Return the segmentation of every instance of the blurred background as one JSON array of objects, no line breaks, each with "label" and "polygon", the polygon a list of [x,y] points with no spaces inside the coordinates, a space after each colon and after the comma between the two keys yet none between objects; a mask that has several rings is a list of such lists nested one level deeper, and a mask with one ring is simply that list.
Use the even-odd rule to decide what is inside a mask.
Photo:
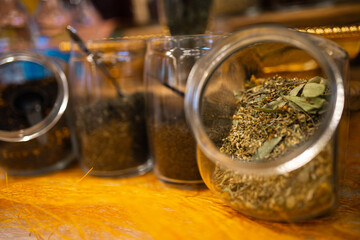
[{"label": "blurred background", "polygon": [[133,35],[162,34],[164,29],[160,25],[161,10],[158,6],[160,2],[167,2],[174,13],[188,7],[185,11],[191,11],[194,6],[195,2],[211,6],[208,31],[215,32],[232,32],[244,26],[259,23],[279,23],[291,27],[301,28],[318,26],[341,26],[355,24],[360,22],[360,0],[354,0],[199,0],[195,1],[187,0],[80,0],[1,0],[0,19],[1,37],[26,38],[39,45],[49,43],[49,39],[54,42],[68,39],[64,29],[67,24],[73,25],[86,40]]},{"label": "blurred background", "polygon": [[[70,0],[0,0],[1,5],[0,14],[0,52],[16,49],[41,49],[48,55],[54,55],[68,61],[70,46],[70,40],[64,28],[69,24],[76,28],[79,35],[85,40],[135,36],[144,38],[166,34],[182,34],[210,32],[217,33],[229,33],[246,26],[261,23],[276,23],[325,36],[335,41],[347,50],[351,59],[350,79],[355,80],[360,80],[359,61],[360,37],[360,0],[195,0]],[[351,105],[353,108],[360,109],[360,103]],[[207,28],[196,28],[205,22]],[[353,89],[360,92],[360,84]]]}]

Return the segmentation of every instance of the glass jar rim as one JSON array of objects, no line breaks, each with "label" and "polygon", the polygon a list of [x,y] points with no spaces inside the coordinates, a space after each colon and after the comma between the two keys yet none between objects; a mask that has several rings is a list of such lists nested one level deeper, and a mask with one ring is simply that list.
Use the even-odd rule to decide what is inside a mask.
[{"label": "glass jar rim", "polygon": [[[147,52],[157,52],[164,53],[164,51],[171,51],[178,48],[184,50],[189,50],[188,54],[193,51],[195,55],[199,54],[198,50],[203,49],[207,51],[210,49],[207,45],[212,45],[218,40],[226,36],[225,34],[196,34],[192,35],[181,35],[167,36],[169,35],[158,37],[152,37],[147,40]],[[204,46],[196,45],[196,47],[189,45],[185,40],[201,40],[204,39]],[[208,41],[205,40],[208,39]]]},{"label": "glass jar rim", "polygon": [[[117,47],[115,48],[130,49],[134,49],[145,48],[146,46],[146,42],[144,39],[138,38],[106,38],[102,39],[94,40],[89,40],[85,42],[86,46],[91,50],[96,50],[101,49],[112,48]],[[74,42],[72,45],[76,45]]]},{"label": "glass jar rim", "polygon": [[206,34],[202,34],[184,35],[167,35],[161,36],[151,37],[147,39],[147,42],[150,43],[157,41],[164,41],[179,40],[194,39],[198,39],[215,38],[219,38],[227,36],[229,34],[216,34],[208,33]]},{"label": "glass jar rim", "polygon": [[179,39],[185,39],[198,38],[202,38],[218,36],[225,36],[228,34],[212,33],[205,33],[203,34],[182,35],[167,35],[152,37],[149,38],[148,41],[160,40]]},{"label": "glass jar rim", "polygon": [[40,136],[44,134],[50,130],[59,120],[64,113],[67,107],[69,99],[69,93],[67,79],[65,74],[61,67],[52,59],[43,55],[30,51],[11,51],[0,55],[0,65],[16,62],[29,62],[38,64],[42,66],[51,71],[54,75],[56,79],[58,86],[58,93],[53,107],[49,114],[41,121],[32,126],[28,128],[15,131],[8,131],[0,130],[0,140],[10,142],[23,142],[31,140]]},{"label": "glass jar rim", "polygon": [[[330,140],[335,132],[340,121],[344,106],[345,99],[343,81],[341,74],[335,62],[316,46],[312,38],[322,38],[307,33],[303,33],[283,26],[267,24],[247,27],[240,30],[229,35],[216,44],[208,53],[196,62],[189,75],[188,80],[185,97],[185,108],[186,116],[195,137],[198,146],[204,155],[212,161],[232,170],[244,173],[261,175],[282,174],[292,171],[304,165],[313,159],[325,146]],[[270,162],[245,162],[235,161],[229,156],[220,152],[210,139],[201,123],[200,106],[202,94],[207,82],[218,67],[232,55],[237,52],[256,43],[268,43],[270,42],[284,43],[292,45],[306,52],[314,58],[323,70],[328,79],[332,79],[332,94],[329,105],[329,109],[323,125],[306,143],[299,146],[294,152]],[[339,48],[336,44],[324,39],[333,47]]]}]

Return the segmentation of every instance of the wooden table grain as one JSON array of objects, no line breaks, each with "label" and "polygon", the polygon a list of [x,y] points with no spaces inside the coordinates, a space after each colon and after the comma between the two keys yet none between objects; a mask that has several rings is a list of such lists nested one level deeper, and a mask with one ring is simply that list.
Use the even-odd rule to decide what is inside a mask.
[{"label": "wooden table grain", "polygon": [[196,189],[180,189],[165,184],[156,179],[153,173],[149,173],[142,176],[123,178],[102,178],[85,175],[76,164],[65,170],[46,175],[34,177],[7,177],[4,173],[0,174],[0,239],[136,239],[238,239],[360,239],[360,112],[355,112],[351,114],[350,129],[349,156],[346,162],[346,173],[341,185],[339,206],[335,211],[323,217],[310,220],[300,223],[278,223],[256,220],[237,212],[226,205],[204,186]]}]

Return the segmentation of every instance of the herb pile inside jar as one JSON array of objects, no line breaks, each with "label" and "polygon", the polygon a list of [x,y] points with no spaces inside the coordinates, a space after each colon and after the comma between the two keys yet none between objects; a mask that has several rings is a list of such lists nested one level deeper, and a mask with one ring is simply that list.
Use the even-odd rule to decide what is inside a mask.
[{"label": "herb pile inside jar", "polygon": [[[315,77],[311,79],[288,79],[277,76],[271,78],[261,79],[251,78],[244,91],[234,92],[238,102],[237,110],[233,116],[232,127],[229,134],[223,141],[220,151],[230,155],[236,161],[241,161],[257,163],[262,162],[270,162],[283,155],[288,153],[293,149],[308,140],[318,129],[325,113],[327,102],[327,97],[330,93],[327,80],[320,77]],[[221,166],[217,165],[212,179],[214,187],[233,207],[250,215],[266,219],[282,220],[287,219],[300,219],[311,215],[320,213],[334,203],[332,164],[332,146],[328,144],[319,155],[303,166],[289,173],[279,175],[255,175],[239,173],[232,170],[224,170]]]}]

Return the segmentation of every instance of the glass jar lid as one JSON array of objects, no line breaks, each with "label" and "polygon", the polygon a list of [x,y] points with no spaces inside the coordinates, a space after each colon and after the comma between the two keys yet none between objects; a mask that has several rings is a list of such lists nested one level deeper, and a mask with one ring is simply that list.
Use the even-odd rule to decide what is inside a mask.
[{"label": "glass jar lid", "polygon": [[67,80],[64,72],[60,65],[53,59],[37,53],[29,51],[12,51],[0,55],[0,113],[2,116],[0,123],[0,140],[11,142],[21,142],[30,140],[36,138],[45,133],[56,124],[63,114],[67,106],[69,97]]}]

